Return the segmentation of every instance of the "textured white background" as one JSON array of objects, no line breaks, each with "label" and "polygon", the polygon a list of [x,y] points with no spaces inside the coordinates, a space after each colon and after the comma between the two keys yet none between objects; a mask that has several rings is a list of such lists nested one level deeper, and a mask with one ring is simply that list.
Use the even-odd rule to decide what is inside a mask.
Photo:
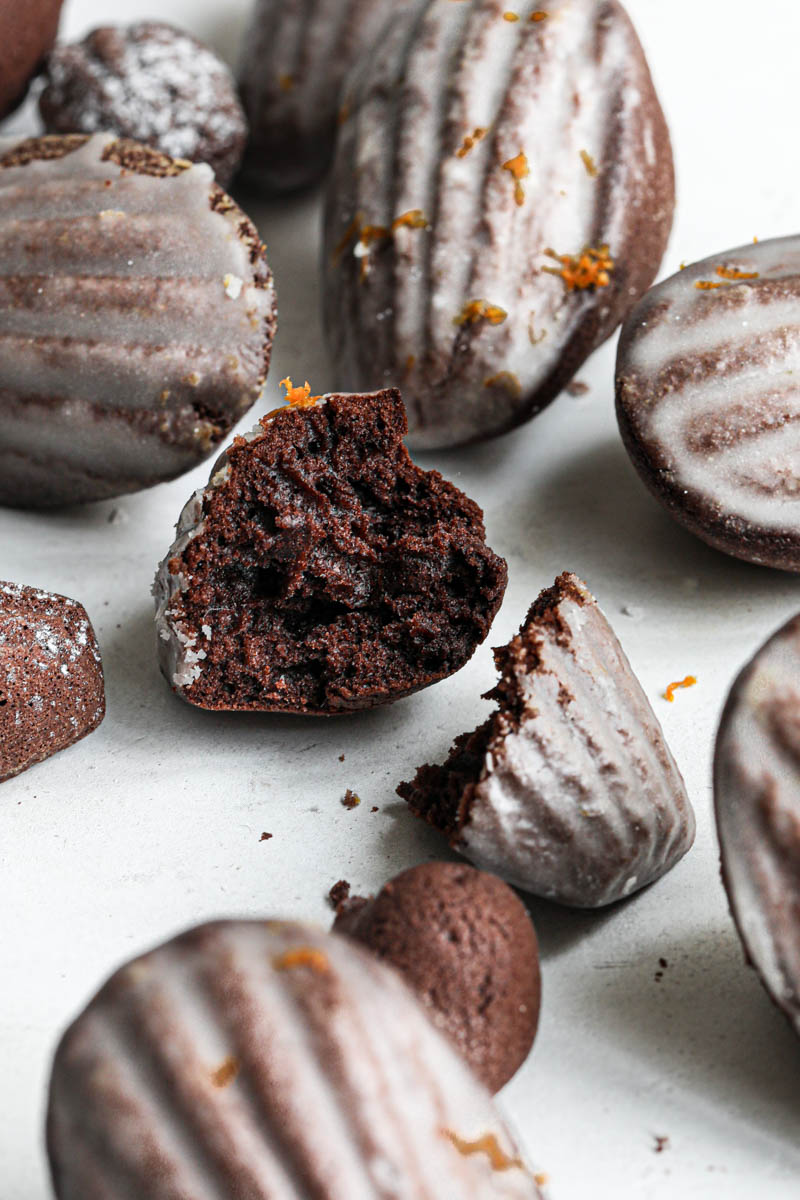
[{"label": "textured white background", "polygon": [[[509,560],[510,588],[488,642],[499,645],[513,633],[538,589],[567,567],[585,576],[615,627],[652,700],[683,771],[699,818],[696,848],[668,878],[616,910],[588,916],[531,902],[543,953],[544,1003],[541,1031],[531,1057],[501,1099],[556,1200],[654,1200],[762,1197],[779,1200],[800,1195],[800,1046],[743,961],[719,879],[709,782],[711,747],[720,706],[734,673],[768,633],[800,607],[799,580],[724,558],[677,528],[642,489],[620,445],[612,412],[613,347],[607,345],[579,374],[592,390],[579,400],[565,395],[530,426],[486,447],[439,456],[436,464],[485,507],[490,545]],[[49,516],[0,511],[0,576],[72,595],[85,603],[102,642],[109,714],[97,734],[0,789],[0,1200],[42,1200],[49,1195],[41,1138],[49,1060],[60,1030],[117,963],[188,924],[219,915],[289,915],[327,923],[326,890],[342,876],[371,891],[401,867],[444,854],[439,838],[407,815],[393,788],[422,761],[440,759],[454,735],[482,720],[488,708],[478,697],[495,680],[488,644],[457,677],[384,711],[335,721],[203,715],[173,698],[156,669],[149,588],[182,503],[207,474],[201,467],[188,478],[121,501]],[[629,0],[671,125],[678,166],[679,207],[665,274],[687,261],[752,239],[796,232],[798,222],[797,79],[800,9],[794,0]],[[328,378],[317,320],[317,201],[311,197],[267,206],[244,199],[268,244],[279,292],[281,328],[262,412],[277,404],[277,380],[289,372],[324,392]],[[246,0],[164,0],[154,9],[141,0],[117,0],[113,20],[158,15],[190,28],[234,59]],[[100,0],[67,0],[64,32],[75,36],[110,16]],[[666,683],[692,672],[700,682],[669,705],[659,697]],[[348,813],[339,802],[347,786],[363,796],[362,807]],[[29,109],[11,128],[34,128]],[[654,979],[661,956],[669,961],[661,983]],[[655,1136],[670,1138],[656,1154]]]}]

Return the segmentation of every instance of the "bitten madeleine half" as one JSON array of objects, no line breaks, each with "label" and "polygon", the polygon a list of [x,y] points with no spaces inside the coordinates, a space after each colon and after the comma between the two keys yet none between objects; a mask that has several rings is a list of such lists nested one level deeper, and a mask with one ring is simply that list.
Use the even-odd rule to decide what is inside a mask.
[{"label": "bitten madeleine half", "polygon": [[587,587],[573,574],[563,574],[534,603],[517,637],[494,653],[501,680],[487,697],[498,701],[497,711],[478,729],[457,739],[444,765],[420,767],[414,780],[397,788],[414,812],[445,833],[453,847],[479,866],[527,891],[572,907],[599,907],[627,897],[667,873],[691,847],[695,831],[695,817],[682,779],[652,709],[614,633]]}]

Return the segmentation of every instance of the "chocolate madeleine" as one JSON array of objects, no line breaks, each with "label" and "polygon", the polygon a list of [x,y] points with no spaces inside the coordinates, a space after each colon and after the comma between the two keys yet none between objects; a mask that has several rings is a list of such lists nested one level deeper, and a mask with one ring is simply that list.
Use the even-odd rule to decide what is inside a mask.
[{"label": "chocolate madeleine", "polygon": [[365,56],[346,83],[335,165],[328,186],[325,231],[325,322],[339,387],[358,390],[393,384],[402,388],[408,408],[411,445],[423,448],[445,447],[497,435],[531,418],[555,398],[594,349],[609,337],[656,275],[670,229],[674,202],[673,166],[668,133],[642,50],[628,16],[616,0],[556,0],[543,11],[527,1],[510,14],[505,0],[429,0],[418,12],[396,16],[372,54]]},{"label": "chocolate madeleine", "polygon": [[275,297],[263,247],[251,222],[214,182],[210,167],[173,159],[138,144],[101,133],[92,137],[67,135],[2,143],[0,160],[0,505],[41,508],[100,499],[147,487],[183,473],[207,456],[258,397],[266,374],[275,322]]},{"label": "chocolate madeleine", "polygon": [[723,878],[732,914],[748,958],[770,996],[800,1034],[800,615],[790,620],[766,642],[738,676],[731,689],[717,735],[714,769],[714,800]]},{"label": "chocolate madeleine", "polygon": [[309,397],[310,387],[290,389],[291,405],[265,417],[249,439],[238,438],[215,468],[209,486],[190,499],[179,521],[177,539],[162,562],[155,585],[161,668],[170,685],[187,701],[204,708],[330,715],[390,702],[439,681],[462,667],[486,636],[505,592],[507,565],[486,546],[481,509],[435,471],[424,472],[413,464],[403,443],[407,422],[399,392]]},{"label": "chocolate madeleine", "polygon": [[7,2],[0,4],[0,118],[4,117],[24,99],[31,79],[41,66],[57,35],[63,0],[26,0],[22,3]]},{"label": "chocolate madeleine", "polygon": [[584,584],[573,574],[563,574],[534,603],[517,637],[494,655],[502,679],[487,697],[498,701],[497,711],[478,729],[457,739],[443,766],[422,766],[413,781],[397,788],[414,812],[445,833],[453,847],[480,867],[494,872],[519,888],[566,905],[589,908],[607,905],[630,895],[662,876],[691,848],[696,824],[681,775],[665,742],[660,725],[609,624]]},{"label": "chocolate madeleine", "polygon": [[330,163],[341,113],[340,90],[345,73],[372,44],[390,15],[412,9],[419,0],[256,0],[243,45],[239,74],[241,94],[252,132],[244,165],[248,180],[263,190],[277,193],[308,186],[323,177]]},{"label": "chocolate madeleine", "polygon": [[435,1029],[398,974],[346,939],[288,922],[237,922],[209,924],[192,930],[120,969],[65,1034],[56,1056],[51,1081],[47,1139],[56,1196],[61,1200],[129,1200],[133,1196],[157,1200],[350,1200],[400,1196],[421,1200],[536,1200],[541,1193],[487,1095],[458,1054]]},{"label": "chocolate madeleine", "polygon": [[616,388],[618,425],[633,463],[647,487],[677,521],[715,548],[747,561],[800,572],[800,486],[798,482],[800,391],[796,379],[800,348],[800,238],[790,237],[752,244],[718,254],[681,271],[648,292],[628,318],[619,344]]},{"label": "chocolate madeleine", "polygon": [[104,680],[100,653],[92,626],[83,607],[76,600],[14,583],[0,582],[0,783],[83,738],[100,724],[105,714]]}]

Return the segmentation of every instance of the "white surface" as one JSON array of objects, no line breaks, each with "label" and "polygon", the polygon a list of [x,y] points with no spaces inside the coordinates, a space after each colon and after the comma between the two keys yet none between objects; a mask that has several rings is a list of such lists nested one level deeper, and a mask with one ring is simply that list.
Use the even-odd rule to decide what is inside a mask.
[{"label": "white surface", "polygon": [[[800,1192],[800,1045],[745,966],[721,888],[710,806],[710,754],[719,708],[736,670],[768,633],[800,607],[800,579],[727,560],[680,530],[644,492],[620,445],[612,412],[613,347],[607,345],[580,374],[592,390],[577,401],[566,395],[528,427],[486,447],[438,456],[435,463],[485,507],[490,544],[509,561],[510,586],[488,643],[501,644],[516,629],[535,593],[565,567],[582,574],[602,603],[654,704],[687,781],[700,826],[694,850],[669,877],[618,909],[586,916],[532,903],[543,951],[544,1009],[535,1051],[501,1099],[556,1200],[651,1200],[762,1196],[782,1200]],[[157,671],[149,586],[183,502],[208,473],[201,468],[179,481],[117,502],[48,516],[0,511],[0,576],[72,595],[85,603],[100,636],[107,678],[108,716],[97,734],[0,788],[0,1055],[0,1200],[42,1200],[49,1195],[40,1133],[50,1056],[61,1028],[117,963],[186,925],[218,915],[289,915],[329,922],[324,893],[341,876],[368,892],[405,865],[443,854],[441,840],[406,813],[393,788],[422,761],[440,759],[453,737],[489,711],[478,695],[495,681],[488,644],[455,678],[389,709],[338,721],[210,716],[173,698]],[[797,232],[800,167],[796,152],[798,7],[793,0],[630,0],[673,132],[680,183],[677,223],[665,269],[751,239]],[[303,199],[272,206],[248,204],[268,244],[278,284],[281,328],[262,412],[277,403],[277,381],[288,372],[325,391],[326,369],[317,324],[316,201]],[[157,15],[174,19],[232,53],[245,0],[162,0]],[[74,35],[108,16],[99,0],[68,2],[64,31]],[[668,704],[659,697],[666,683],[691,672],[700,682]],[[119,0],[114,20],[153,14],[141,0]],[[364,799],[354,812],[338,802],[348,786]],[[655,978],[660,956],[669,962],[660,983]],[[656,1134],[670,1141],[656,1154]]]}]

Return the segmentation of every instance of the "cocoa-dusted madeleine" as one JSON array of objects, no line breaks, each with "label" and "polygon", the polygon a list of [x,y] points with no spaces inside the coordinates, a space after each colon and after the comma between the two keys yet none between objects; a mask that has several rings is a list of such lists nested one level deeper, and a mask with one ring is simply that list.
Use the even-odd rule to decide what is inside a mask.
[{"label": "cocoa-dusted madeleine", "polygon": [[0,119],[14,109],[24,98],[30,81],[42,64],[56,38],[63,0],[26,0],[22,3],[6,0],[0,4]]},{"label": "cocoa-dusted madeleine", "polygon": [[244,167],[248,180],[266,192],[279,193],[311,185],[325,174],[332,156],[340,116],[340,88],[346,72],[371,45],[390,15],[412,8],[418,0],[256,0],[244,39],[239,71],[241,95],[250,124],[250,138]]},{"label": "cocoa-dusted madeleine", "polygon": [[494,872],[524,890],[570,906],[596,908],[627,897],[665,874],[691,848],[695,830],[694,815],[681,775],[665,742],[660,725],[612,629],[584,584],[573,574],[563,574],[534,603],[517,637],[494,653],[501,681],[485,698],[497,700],[498,710],[479,728],[458,738],[443,766],[421,766],[413,782],[400,785],[398,792],[418,815],[445,833],[453,847],[480,867]]},{"label": "cocoa-dusted madeleine", "polygon": [[83,738],[100,724],[106,712],[101,656],[91,623],[83,607],[74,599],[9,582],[0,582],[0,781],[6,780]]},{"label": "cocoa-dusted madeleine", "polygon": [[748,958],[770,996],[800,1034],[800,615],[790,620],[765,643],[737,677],[728,696],[717,735],[714,765],[714,801],[723,879],[732,914]]},{"label": "cocoa-dusted madeleine", "polygon": [[352,897],[339,907],[333,930],[353,938],[400,972],[426,1008],[434,1024],[446,1034],[489,1090],[496,1093],[516,1072],[528,1056],[538,1027],[541,991],[538,945],[534,927],[522,902],[501,879],[463,863],[433,862],[410,868],[388,881],[374,898]]},{"label": "cocoa-dusted madeleine", "polygon": [[141,21],[128,26],[104,26],[93,30],[80,42],[58,45],[47,58],[45,87],[39,99],[39,108],[48,133],[93,133],[104,130],[135,140],[174,157],[209,163],[221,187],[227,187],[239,166],[247,138],[247,124],[229,68],[212,50],[190,34],[163,22]]},{"label": "cocoa-dusted madeleine", "polygon": [[486,546],[481,509],[437,472],[424,472],[413,464],[403,443],[407,421],[399,392],[311,397],[309,385],[294,389],[286,379],[291,404],[267,416],[248,439],[238,437],[214,469],[208,487],[191,498],[180,517],[176,540],[160,566],[155,587],[161,668],[168,681],[182,698],[202,708],[329,715],[388,703],[446,677],[464,665],[487,634],[506,588],[506,564]]},{"label": "cocoa-dusted madeleine", "polygon": [[47,507],[99,499],[146,487],[181,474],[207,456],[258,397],[266,374],[275,322],[275,295],[263,247],[251,222],[214,182],[210,167],[173,159],[133,142],[101,134],[56,136],[3,142],[0,154],[0,503],[15,507]]},{"label": "cocoa-dusted madeleine", "polygon": [[721,253],[685,268],[647,293],[630,315],[621,335],[617,363],[616,402],[620,430],[631,460],[648,488],[676,520],[713,547],[746,561],[800,572],[800,489],[798,485],[800,394],[796,375],[800,342],[800,237],[788,237],[748,245]]},{"label": "cocoa-dusted madeleine", "polygon": [[436,1030],[398,974],[346,939],[291,922],[219,922],[194,929],[118,970],[73,1024],[59,1045],[51,1077],[47,1140],[57,1200],[146,1200],[375,1200],[401,1197],[408,1200],[537,1200],[540,1191],[485,1091],[456,1052]]},{"label": "cocoa-dusted madeleine", "polygon": [[609,337],[656,274],[670,230],[674,203],[673,165],[668,133],[636,32],[617,0],[555,0],[543,10],[527,0],[509,13],[505,0],[429,0],[416,12],[397,16],[372,54],[363,58],[344,86],[344,118],[328,188],[324,259],[326,329],[339,387],[363,389],[394,384],[404,389],[412,445],[422,448],[447,447],[500,434],[535,415],[559,394],[591,352]]}]

